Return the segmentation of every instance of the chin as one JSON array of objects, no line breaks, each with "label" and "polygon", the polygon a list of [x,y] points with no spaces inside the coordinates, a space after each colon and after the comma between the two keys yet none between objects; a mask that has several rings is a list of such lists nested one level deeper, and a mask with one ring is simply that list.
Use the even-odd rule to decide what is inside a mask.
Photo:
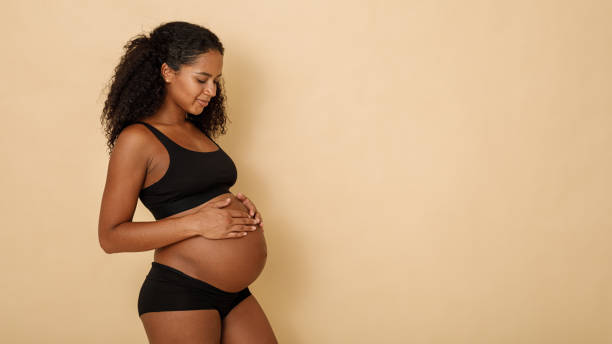
[{"label": "chin", "polygon": [[196,116],[202,114],[205,108],[202,108],[202,110],[198,112],[197,113],[197,109],[195,112],[189,113],[192,115]]}]

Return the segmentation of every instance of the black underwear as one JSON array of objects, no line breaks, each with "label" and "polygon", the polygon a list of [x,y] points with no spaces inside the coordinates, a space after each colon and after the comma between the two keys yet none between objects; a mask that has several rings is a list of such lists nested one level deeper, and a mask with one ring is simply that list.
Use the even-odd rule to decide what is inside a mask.
[{"label": "black underwear", "polygon": [[212,285],[188,275],[174,268],[154,261],[150,270],[141,287],[138,300],[138,310],[139,316],[145,313],[150,312],[207,309],[217,309],[222,320],[236,305],[252,294],[247,287],[240,291],[234,293],[221,290]]}]

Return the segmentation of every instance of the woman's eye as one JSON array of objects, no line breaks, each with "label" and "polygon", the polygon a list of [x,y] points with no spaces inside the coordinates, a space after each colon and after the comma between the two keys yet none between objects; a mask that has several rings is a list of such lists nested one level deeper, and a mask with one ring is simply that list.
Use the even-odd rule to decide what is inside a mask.
[{"label": "woman's eye", "polygon": [[[208,80],[209,79],[205,80],[201,80],[197,79],[198,82],[201,83],[206,83]],[[213,81],[215,82],[213,83],[218,84],[220,80],[218,79],[217,79]]]}]

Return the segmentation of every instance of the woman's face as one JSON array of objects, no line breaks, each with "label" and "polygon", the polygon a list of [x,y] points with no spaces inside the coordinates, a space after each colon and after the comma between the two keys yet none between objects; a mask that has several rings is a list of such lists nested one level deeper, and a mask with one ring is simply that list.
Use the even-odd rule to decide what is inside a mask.
[{"label": "woman's face", "polygon": [[201,113],[208,104],[211,98],[216,95],[217,88],[215,83],[218,82],[222,72],[223,56],[216,50],[211,50],[198,56],[198,57],[192,65],[182,65],[179,71],[175,72],[166,65],[162,67],[162,73],[166,81],[167,93],[172,100],[186,112],[196,115]]}]

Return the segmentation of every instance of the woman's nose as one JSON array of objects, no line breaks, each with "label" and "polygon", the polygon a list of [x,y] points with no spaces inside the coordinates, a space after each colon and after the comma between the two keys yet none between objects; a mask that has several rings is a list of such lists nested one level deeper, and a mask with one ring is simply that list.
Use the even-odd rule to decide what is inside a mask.
[{"label": "woman's nose", "polygon": [[204,89],[204,93],[208,95],[210,97],[214,97],[215,95],[215,90],[211,87],[207,87]]}]

